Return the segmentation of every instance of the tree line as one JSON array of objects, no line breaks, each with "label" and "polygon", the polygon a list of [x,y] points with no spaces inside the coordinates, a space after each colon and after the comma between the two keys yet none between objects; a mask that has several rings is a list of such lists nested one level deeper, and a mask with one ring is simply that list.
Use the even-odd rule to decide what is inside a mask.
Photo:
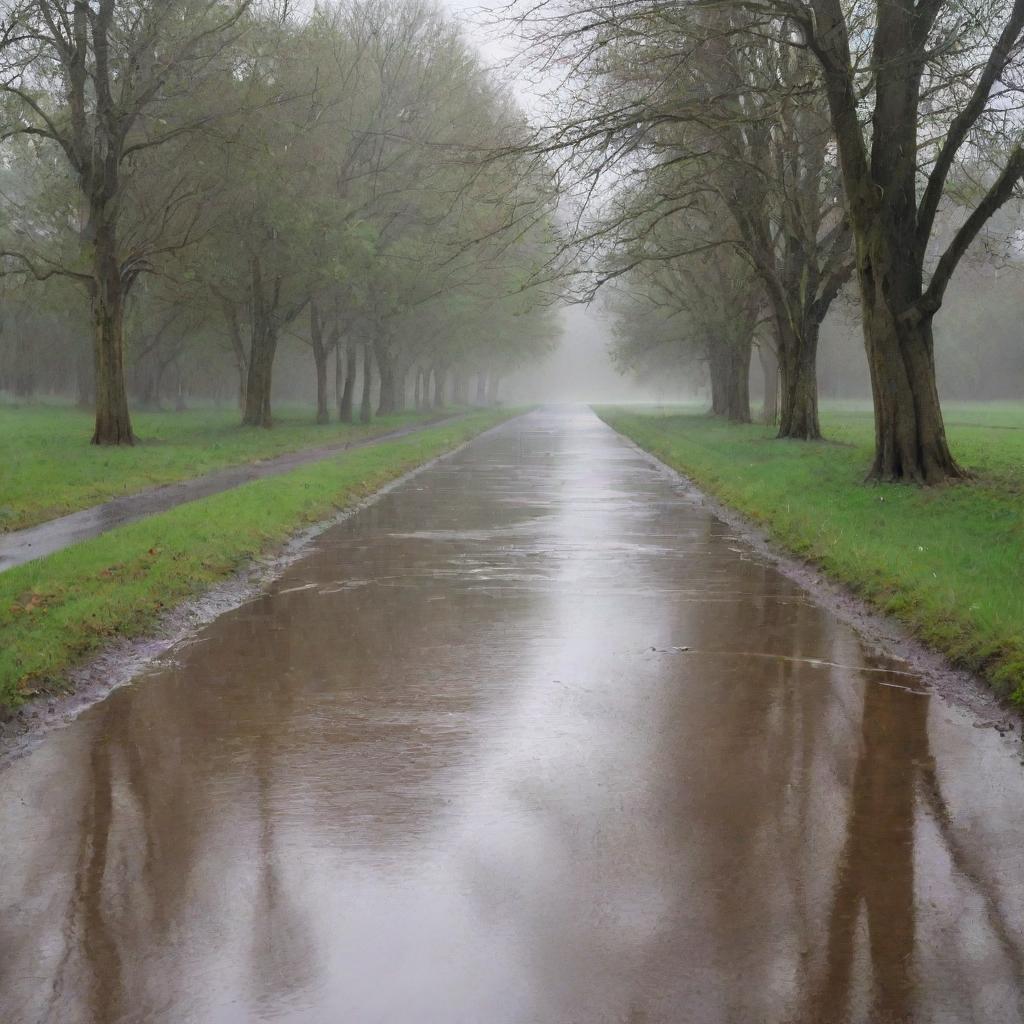
[{"label": "tree line", "polygon": [[339,0],[302,8],[280,0],[6,0],[0,30],[0,259],[3,299],[0,315],[0,386],[25,395],[37,385],[70,386],[95,409],[94,444],[133,444],[130,404],[153,405],[171,390],[221,396],[231,374],[243,424],[270,427],[279,349],[289,351],[288,377],[295,379],[296,351],[306,351],[319,422],[334,414],[344,421],[456,400],[495,401],[501,376],[550,348],[557,331],[547,292],[530,284],[556,245],[553,180],[545,168],[516,152],[528,129],[523,113],[463,38],[458,26],[425,0]]},{"label": "tree line", "polygon": [[579,206],[577,289],[588,297],[604,285],[617,320],[616,356],[625,368],[652,360],[701,361],[708,367],[714,411],[737,421],[750,420],[748,377],[754,349],[763,366],[769,410],[782,438],[819,439],[817,356],[821,325],[840,300],[855,306],[861,323],[874,408],[876,443],[869,479],[933,484],[966,475],[948,448],[937,389],[933,325],[957,268],[995,246],[1014,257],[1024,153],[1019,95],[1024,76],[1024,3],[1015,0],[626,0],[553,0],[524,9],[518,20],[536,68],[567,68],[550,89],[554,113],[533,140],[533,153],[554,163],[563,189]]}]

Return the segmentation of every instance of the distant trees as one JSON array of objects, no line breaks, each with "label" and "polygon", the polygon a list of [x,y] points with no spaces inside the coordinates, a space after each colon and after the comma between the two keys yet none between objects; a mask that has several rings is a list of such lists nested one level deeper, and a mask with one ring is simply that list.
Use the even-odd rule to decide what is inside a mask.
[{"label": "distant trees", "polygon": [[[554,334],[545,293],[525,287],[552,250],[553,190],[545,170],[510,155],[524,120],[441,12],[421,0],[345,0],[303,8],[270,0],[68,0],[8,0],[0,40],[0,107],[7,160],[0,166],[0,266],[9,279],[29,278],[47,292],[59,277],[83,285],[91,303],[97,444],[133,444],[128,390],[148,405],[158,401],[170,371],[184,388],[201,363],[222,373],[233,363],[243,424],[270,427],[277,351],[306,342],[319,422],[329,418],[329,359],[334,355],[338,416],[352,420],[361,365],[364,416],[375,388],[381,414],[404,408],[410,371],[459,378],[504,367],[549,344]],[[160,283],[140,294],[134,286],[143,274]]]},{"label": "distant trees", "polygon": [[602,55],[599,71],[624,84],[617,131],[632,161],[643,157],[632,173],[644,175],[655,225],[675,210],[716,204],[715,233],[702,228],[695,242],[704,250],[715,243],[738,252],[758,274],[774,331],[773,351],[781,371],[780,438],[819,439],[816,357],[820,326],[838,292],[853,272],[853,250],[837,170],[829,157],[830,135],[826,102],[812,60],[790,44],[741,30],[751,19],[744,12],[714,11],[700,18],[675,6],[639,5],[635,14],[618,17],[613,33],[645,39],[642,72],[616,56],[605,58],[607,29],[598,33]]},{"label": "distant trees", "polygon": [[757,329],[767,314],[766,292],[760,277],[740,246],[721,242],[721,220],[729,218],[728,210],[713,191],[693,192],[684,206],[665,202],[661,179],[654,177],[614,214],[624,231],[606,258],[605,269],[630,298],[620,307],[620,315],[630,319],[618,329],[614,355],[625,366],[649,347],[655,352],[663,351],[667,330],[673,351],[701,360],[707,368],[713,412],[735,422],[751,422],[749,372]]}]

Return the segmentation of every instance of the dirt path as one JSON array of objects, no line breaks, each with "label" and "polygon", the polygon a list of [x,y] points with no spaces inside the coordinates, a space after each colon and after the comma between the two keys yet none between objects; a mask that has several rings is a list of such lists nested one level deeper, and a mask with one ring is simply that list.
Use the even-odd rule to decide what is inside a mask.
[{"label": "dirt path", "polygon": [[248,482],[282,474],[298,467],[330,458],[341,452],[365,447],[396,439],[429,427],[461,418],[461,414],[434,418],[357,441],[341,442],[299,450],[264,460],[226,468],[198,477],[148,489],[24,529],[0,535],[0,572],[48,555],[82,541],[99,536],[111,530],[186,503],[226,491]]},{"label": "dirt path", "polygon": [[263,594],[221,617],[6,768],[0,791],[0,1020],[71,1024],[374,1021],[416,1024],[1018,1024],[1024,1016],[1024,783],[1018,743],[943,698],[917,666],[879,654],[809,592],[748,545],[695,495],[589,414],[533,413],[494,430],[328,531]]}]

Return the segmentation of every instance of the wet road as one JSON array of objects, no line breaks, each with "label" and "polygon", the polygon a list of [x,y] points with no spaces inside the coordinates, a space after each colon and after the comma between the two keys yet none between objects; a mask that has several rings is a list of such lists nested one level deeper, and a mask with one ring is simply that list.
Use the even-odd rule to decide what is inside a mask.
[{"label": "wet road", "polygon": [[868,654],[854,634],[729,535],[731,531],[590,414],[536,414],[509,424],[403,485],[320,540],[267,594],[232,613],[5,770],[0,788],[0,1021],[19,1022],[353,1022],[357,1024],[751,1024],[755,1022],[1019,1022],[1024,1016],[1024,777],[1018,743],[923,691],[919,680]]},{"label": "wet road", "polygon": [[255,480],[281,475],[301,466],[332,458],[341,452],[369,446],[408,435],[429,426],[462,418],[457,416],[441,416],[358,440],[350,440],[299,450],[251,463],[229,467],[179,482],[147,489],[20,530],[0,534],[0,572],[51,554],[114,529],[192,501],[211,496]]}]

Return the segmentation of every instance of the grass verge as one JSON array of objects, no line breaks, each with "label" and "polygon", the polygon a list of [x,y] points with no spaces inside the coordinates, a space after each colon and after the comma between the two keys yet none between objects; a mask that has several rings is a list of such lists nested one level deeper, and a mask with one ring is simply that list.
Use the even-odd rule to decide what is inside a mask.
[{"label": "grass verge", "polygon": [[99,448],[88,443],[92,428],[92,414],[68,406],[44,405],[17,406],[0,404],[0,531],[13,531],[150,487],[194,477],[221,468],[264,459],[305,448],[367,438],[435,417],[437,412],[407,413],[380,418],[368,425],[314,424],[307,409],[285,409],[271,430],[240,427],[235,409],[133,413],[133,423],[141,443],[128,448]]},{"label": "grass verge", "polygon": [[151,629],[162,612],[231,575],[252,557],[270,551],[303,526],[318,522],[372,494],[385,484],[511,416],[513,412],[492,410],[469,415],[453,423],[430,427],[409,436],[350,452],[278,477],[253,482],[212,497],[181,506],[0,574],[0,709],[12,709],[34,695],[59,689],[67,670],[114,638],[137,636]]},{"label": "grass verge", "polygon": [[815,563],[880,610],[905,622],[921,640],[944,653],[958,664],[984,675],[1000,693],[1024,706],[1024,405],[1015,409],[953,408],[947,430],[956,455],[978,475],[972,482],[931,489],[902,486],[868,486],[861,482],[870,463],[873,439],[869,412],[844,408],[824,411],[822,428],[832,443],[779,442],[766,427],[730,425],[696,413],[601,407],[596,411],[609,425],[763,527],[784,548]]}]

